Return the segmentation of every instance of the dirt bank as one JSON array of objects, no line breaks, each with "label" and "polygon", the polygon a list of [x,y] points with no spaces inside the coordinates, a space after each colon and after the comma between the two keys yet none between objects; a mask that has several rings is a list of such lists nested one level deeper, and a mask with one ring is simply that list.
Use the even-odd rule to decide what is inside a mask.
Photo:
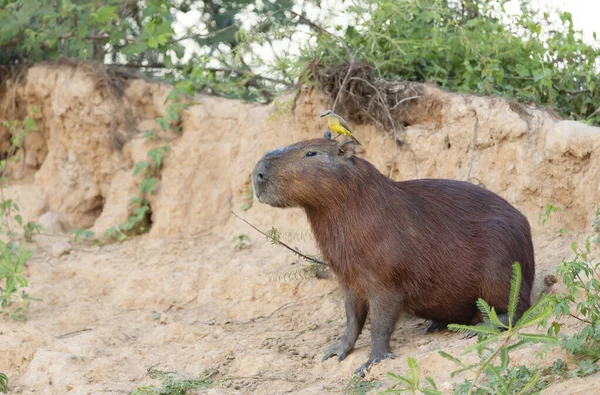
[{"label": "dirt bank", "polygon": [[[278,210],[254,202],[249,211],[242,211],[250,186],[250,171],[266,150],[322,135],[326,127],[317,116],[326,106],[324,97],[316,91],[302,90],[293,111],[285,111],[292,96],[280,98],[274,106],[253,105],[200,95],[182,116],[180,134],[157,133],[156,140],[143,139],[163,111],[170,87],[137,79],[104,75],[87,66],[37,66],[0,92],[2,119],[10,112],[22,117],[36,105],[39,130],[28,137],[25,167],[15,166],[11,173],[15,181],[8,191],[23,209],[26,221],[50,212],[58,213],[64,230],[87,226],[98,233],[127,219],[128,202],[136,193],[140,178],[131,174],[136,162],[144,159],[148,148],[170,144],[158,192],[151,197],[152,225],[149,234],[118,244],[96,247],[76,245],[71,253],[58,259],[51,255],[51,246],[70,237],[66,234],[40,235],[31,247],[35,253],[27,267],[31,294],[43,300],[32,304],[28,323],[0,322],[0,370],[7,373],[15,393],[71,394],[126,393],[143,384],[153,382],[145,373],[150,366],[195,378],[210,370],[216,384],[208,393],[339,393],[368,353],[369,324],[355,350],[342,364],[332,360],[320,363],[321,352],[344,328],[343,300],[334,280],[269,281],[269,274],[294,270],[300,263],[289,253],[272,245],[229,213],[235,211],[265,230],[275,225],[293,244],[314,252],[304,214],[298,210]],[[395,148],[394,179],[445,177],[478,182],[509,200],[526,214],[534,229],[539,284],[569,250],[570,243],[588,232],[592,213],[600,203],[600,129],[573,122],[556,120],[543,111],[514,105],[502,99],[454,95],[427,86],[427,99],[412,106],[414,123],[401,132],[404,144],[395,147],[393,136],[366,125],[352,125],[366,150],[363,156],[389,175]],[[439,348],[456,354],[473,341],[456,334],[423,335],[423,320],[405,319],[400,323],[391,346],[400,359],[385,361],[373,368],[368,378],[383,379],[386,371],[405,371],[407,355],[414,355],[424,371],[449,391],[458,379],[450,380],[449,373],[453,367],[436,353]],[[547,202],[564,208],[542,227],[537,220]],[[235,251],[231,238],[243,232],[251,237],[251,249]],[[537,362],[530,349],[514,358],[512,363]],[[600,380],[598,376],[579,381],[582,390]]]}]

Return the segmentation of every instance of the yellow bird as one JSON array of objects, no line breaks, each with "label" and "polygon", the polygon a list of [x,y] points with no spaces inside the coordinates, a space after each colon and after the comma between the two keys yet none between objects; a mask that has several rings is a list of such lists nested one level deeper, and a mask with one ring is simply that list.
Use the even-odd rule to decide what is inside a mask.
[{"label": "yellow bird", "polygon": [[355,138],[346,121],[340,116],[336,114],[331,110],[328,110],[320,115],[321,118],[326,117],[327,121],[328,121],[328,125],[332,132],[337,133],[336,140],[339,135],[343,135],[347,136],[353,140],[359,145],[361,145],[359,141]]}]

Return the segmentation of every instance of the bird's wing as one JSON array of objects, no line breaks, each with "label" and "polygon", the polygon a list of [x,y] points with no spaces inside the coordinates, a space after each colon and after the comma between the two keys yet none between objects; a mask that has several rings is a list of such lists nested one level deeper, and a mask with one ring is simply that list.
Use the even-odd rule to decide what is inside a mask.
[{"label": "bird's wing", "polygon": [[338,116],[340,124],[351,133],[353,133],[352,132],[349,126],[345,120],[341,117]]}]

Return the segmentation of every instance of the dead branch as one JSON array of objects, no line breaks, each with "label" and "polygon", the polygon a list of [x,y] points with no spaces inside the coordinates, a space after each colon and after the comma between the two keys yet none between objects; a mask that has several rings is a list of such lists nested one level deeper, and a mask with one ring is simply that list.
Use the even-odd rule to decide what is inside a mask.
[{"label": "dead branch", "polygon": [[301,257],[308,261],[326,266],[329,266],[324,262],[312,257],[310,257],[291,247],[282,241],[280,240],[276,240],[271,236],[259,229],[255,226],[246,220],[235,213],[231,212],[232,214],[246,223],[254,229],[266,237],[274,243],[279,244]]}]

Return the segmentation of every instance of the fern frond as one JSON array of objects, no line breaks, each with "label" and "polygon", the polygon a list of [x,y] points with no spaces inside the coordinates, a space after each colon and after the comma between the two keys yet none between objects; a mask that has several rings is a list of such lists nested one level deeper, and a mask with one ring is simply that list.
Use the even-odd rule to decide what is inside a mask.
[{"label": "fern frond", "polygon": [[529,326],[536,322],[542,321],[550,315],[552,314],[552,308],[548,305],[549,299],[547,295],[543,295],[527,310],[526,310],[515,325],[515,326],[522,327]]},{"label": "fern frond", "polygon": [[462,361],[455,357],[443,351],[438,351],[439,354],[443,357],[459,365],[464,368],[466,366]]},{"label": "fern frond", "polygon": [[513,267],[513,276],[511,280],[511,284],[509,297],[508,316],[509,323],[509,327],[512,328],[513,320],[515,316],[519,299],[522,277],[522,273],[520,264],[518,262],[514,262]]},{"label": "fern frond", "polygon": [[268,281],[286,281],[307,279],[316,276],[316,265],[311,265],[299,269],[286,272],[272,273],[268,274]]},{"label": "fern frond", "polygon": [[540,334],[517,334],[518,338],[523,341],[529,343],[540,343],[554,345],[559,345],[560,341],[557,337]]},{"label": "fern frond", "polygon": [[452,372],[450,375],[451,378],[454,378],[456,375],[468,370],[470,370],[474,368],[479,366],[479,363],[475,363],[470,365],[462,367],[462,368]]},{"label": "fern frond", "polygon": [[448,329],[456,332],[464,334],[468,334],[473,331],[473,332],[485,334],[499,334],[501,331],[498,329],[490,326],[484,325],[474,325],[476,326],[469,325],[453,324],[449,324]]},{"label": "fern frond", "polygon": [[419,373],[418,366],[416,361],[413,357],[409,356],[408,359],[408,363],[409,369],[413,382],[417,387],[420,381],[419,377]]},{"label": "fern frond", "polygon": [[479,298],[476,303],[480,311],[484,314],[484,318],[490,322],[498,328],[509,328],[505,324],[501,322],[494,308],[488,304],[485,300]]}]

